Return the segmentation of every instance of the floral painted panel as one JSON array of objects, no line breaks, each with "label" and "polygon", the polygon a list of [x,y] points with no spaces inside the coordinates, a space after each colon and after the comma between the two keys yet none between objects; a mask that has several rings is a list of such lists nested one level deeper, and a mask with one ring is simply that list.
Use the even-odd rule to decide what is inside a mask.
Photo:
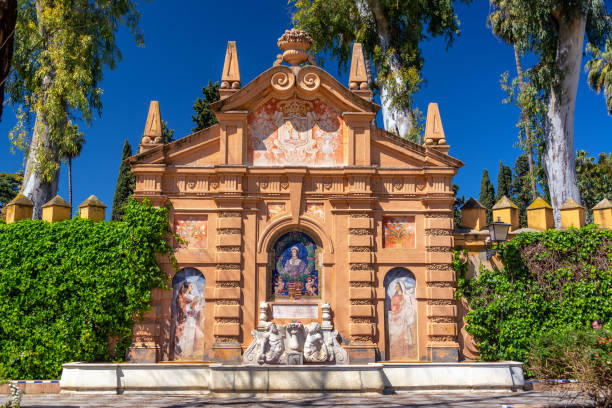
[{"label": "floral painted panel", "polygon": [[173,293],[171,310],[172,316],[172,348],[171,358],[174,360],[201,360],[203,355],[204,345],[204,309],[205,301],[204,296],[205,280],[201,272],[193,268],[185,268],[176,274],[172,281]]},{"label": "floral painted panel", "polygon": [[174,232],[181,237],[185,241],[179,245],[185,248],[203,249],[207,248],[207,217],[201,217],[177,215],[174,221]]},{"label": "floral painted panel", "polygon": [[320,203],[308,203],[306,206],[306,214],[312,216],[317,217],[323,220],[325,219],[325,216],[324,205]]},{"label": "floral painted panel", "polygon": [[271,203],[267,205],[269,218],[273,218],[277,216],[282,214],[287,213],[287,207],[285,203]]},{"label": "floral painted panel", "polygon": [[415,217],[411,216],[406,217],[385,217],[383,220],[384,242],[384,248],[416,248],[416,232]]},{"label": "floral painted panel", "polygon": [[271,298],[275,300],[308,298],[320,298],[319,290],[321,266],[319,251],[315,242],[307,235],[301,232],[289,232],[280,237],[275,243],[269,264],[269,283]]},{"label": "floral painted panel", "polygon": [[272,98],[250,114],[248,118],[248,157],[249,163],[258,166],[300,165],[316,167],[341,166],[344,162],[343,130],[342,121],[338,113],[329,106],[319,99],[307,101],[296,97],[288,100],[279,100]]},{"label": "floral painted panel", "polygon": [[415,281],[414,277],[408,270],[401,268],[395,268],[388,273],[384,280],[384,284],[386,292],[385,301],[385,309],[388,345],[387,356],[387,360],[417,360],[418,356],[417,343],[416,323],[417,315],[415,293]]}]

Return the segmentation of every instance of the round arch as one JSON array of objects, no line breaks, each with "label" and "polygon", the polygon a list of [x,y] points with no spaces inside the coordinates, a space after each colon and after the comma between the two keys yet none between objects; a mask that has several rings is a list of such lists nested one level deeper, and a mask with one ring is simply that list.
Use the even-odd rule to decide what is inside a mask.
[{"label": "round arch", "polygon": [[326,252],[332,254],[334,253],[334,247],[330,236],[317,222],[305,217],[300,217],[298,223],[294,222],[293,217],[289,216],[283,216],[272,222],[263,230],[258,242],[257,249],[258,253],[262,253],[264,250],[268,251],[277,239],[282,235],[290,230],[303,232],[307,234]]}]

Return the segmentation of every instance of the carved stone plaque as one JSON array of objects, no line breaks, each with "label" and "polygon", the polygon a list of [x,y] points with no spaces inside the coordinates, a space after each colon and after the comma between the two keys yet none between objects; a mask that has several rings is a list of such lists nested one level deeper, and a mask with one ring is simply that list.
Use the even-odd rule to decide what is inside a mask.
[{"label": "carved stone plaque", "polygon": [[272,319],[295,319],[299,318],[312,319],[318,319],[318,305],[299,305],[277,304],[272,305]]}]

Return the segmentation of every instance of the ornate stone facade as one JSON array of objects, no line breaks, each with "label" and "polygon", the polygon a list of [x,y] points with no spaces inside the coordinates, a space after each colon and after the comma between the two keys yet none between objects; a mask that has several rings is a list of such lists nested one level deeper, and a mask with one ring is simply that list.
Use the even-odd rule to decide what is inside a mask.
[{"label": "ornate stone facade", "polygon": [[[136,179],[135,197],[151,199],[156,205],[171,205],[171,222],[182,241],[174,243],[179,268],[193,268],[201,272],[204,285],[198,318],[203,338],[194,343],[202,347],[188,354],[207,361],[241,362],[249,358],[268,364],[296,358],[306,363],[330,363],[338,359],[337,347],[346,352],[349,363],[395,360],[458,361],[457,310],[454,294],[455,276],[451,266],[453,215],[452,178],[463,163],[450,157],[436,104],[429,105],[425,145],[419,145],[380,130],[373,122],[380,107],[371,102],[361,45],[355,45],[348,88],[317,66],[305,64],[308,37],[292,31],[282,37],[283,52],[274,65],[242,88],[235,44],[229,43],[223,71],[221,100],[211,105],[220,123],[167,144],[158,144],[153,131],[162,125],[158,104],[152,104],[140,153],[130,159]],[[131,354],[134,360],[168,360],[177,356],[173,311],[193,302],[186,286],[180,297],[171,291],[155,290],[152,309],[137,326]],[[412,330],[409,340],[390,339],[397,330],[388,326],[387,312]],[[384,286],[387,273],[398,268],[406,271],[410,284]],[[291,351],[291,335],[298,339],[298,349]],[[172,278],[176,272],[167,264],[167,272]],[[186,309],[181,316],[189,317],[192,309]],[[260,303],[264,301],[268,310],[262,311]],[[281,65],[286,62],[302,65]]]}]

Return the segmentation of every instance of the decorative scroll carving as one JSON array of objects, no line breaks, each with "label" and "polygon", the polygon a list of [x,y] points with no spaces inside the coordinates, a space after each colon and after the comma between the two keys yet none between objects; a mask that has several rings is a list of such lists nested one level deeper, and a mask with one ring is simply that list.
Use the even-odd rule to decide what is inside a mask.
[{"label": "decorative scroll carving", "polygon": [[280,92],[285,93],[293,88],[295,81],[295,76],[290,72],[280,71],[271,76],[271,84],[274,89]]},{"label": "decorative scroll carving", "polygon": [[319,87],[321,82],[320,78],[317,74],[307,67],[303,67],[299,72],[297,78],[297,83],[299,88],[304,91],[308,94],[312,94],[316,92]]}]

